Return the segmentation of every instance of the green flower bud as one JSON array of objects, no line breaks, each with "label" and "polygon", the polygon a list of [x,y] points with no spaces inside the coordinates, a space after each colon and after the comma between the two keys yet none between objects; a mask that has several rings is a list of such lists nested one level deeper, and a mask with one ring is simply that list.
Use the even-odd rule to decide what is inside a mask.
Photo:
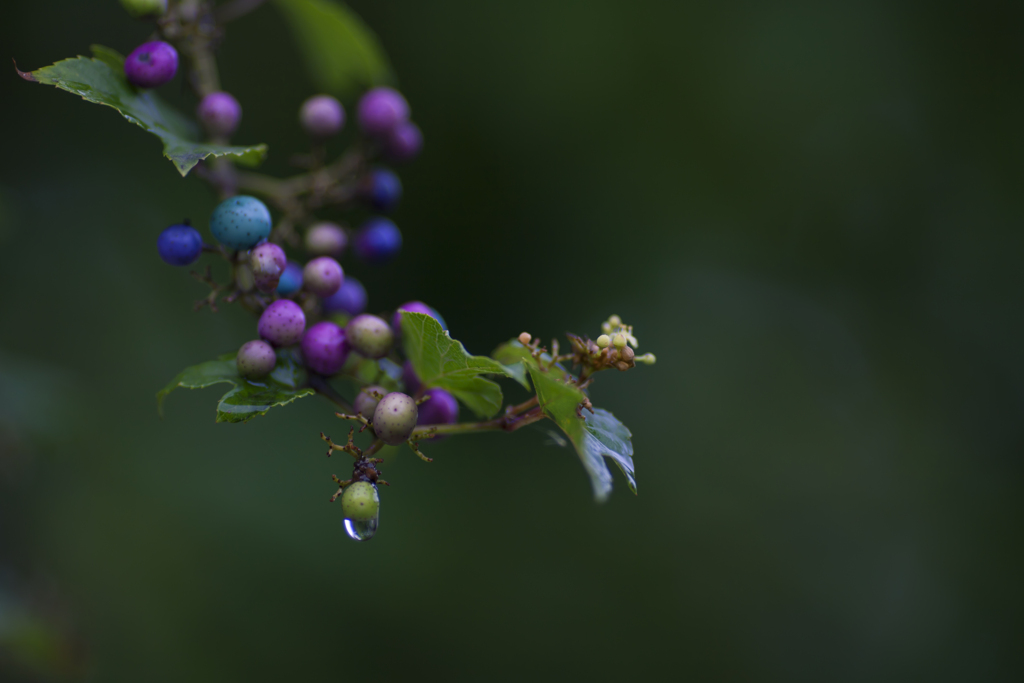
[{"label": "green flower bud", "polygon": [[379,498],[377,488],[368,482],[360,481],[351,484],[345,488],[341,498],[342,509],[345,518],[357,521],[367,521],[377,518],[379,510]]},{"label": "green flower bud", "polygon": [[649,365],[655,364],[656,360],[655,354],[648,353],[641,356],[635,357],[635,362],[642,363]]},{"label": "green flower bud", "polygon": [[602,334],[597,338],[596,342],[597,346],[603,349],[608,347],[611,343],[610,337],[606,334]]},{"label": "green flower bud", "polygon": [[625,347],[627,343],[626,337],[621,334],[616,334],[613,339],[613,343],[616,348],[621,349]]},{"label": "green flower bud", "polygon": [[121,0],[121,3],[124,8],[131,16],[136,18],[149,17],[158,17],[163,15],[167,9],[167,0]]}]

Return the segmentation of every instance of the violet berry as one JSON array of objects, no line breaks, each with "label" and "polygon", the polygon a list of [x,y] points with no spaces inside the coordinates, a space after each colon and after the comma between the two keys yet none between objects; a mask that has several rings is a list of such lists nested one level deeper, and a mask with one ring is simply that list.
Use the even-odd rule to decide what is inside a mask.
[{"label": "violet berry", "polygon": [[360,126],[367,135],[380,137],[387,136],[397,126],[409,119],[409,106],[404,97],[394,89],[386,87],[379,87],[370,90],[362,97],[358,104],[358,118]]},{"label": "violet berry", "polygon": [[332,375],[338,372],[343,365],[348,352],[348,348],[345,342],[345,331],[333,322],[324,321],[314,325],[307,330],[302,338],[301,347],[305,366],[311,370],[322,375]]},{"label": "violet berry", "polygon": [[393,222],[385,218],[378,217],[368,220],[360,230],[355,239],[354,244],[355,251],[359,258],[371,264],[382,265],[392,260],[400,251],[402,244],[401,232]]},{"label": "violet berry", "polygon": [[303,288],[321,297],[328,297],[336,292],[340,288],[344,275],[341,267],[336,260],[328,256],[322,256],[309,261],[303,270]]},{"label": "violet berry", "polygon": [[362,284],[354,278],[346,276],[342,281],[341,285],[336,292],[322,301],[324,313],[342,313],[352,316],[358,315],[365,310],[367,303],[367,293]]},{"label": "violet berry", "polygon": [[372,385],[363,388],[355,398],[353,402],[355,412],[371,419],[381,398],[388,393],[382,386]]},{"label": "violet berry", "polygon": [[340,256],[347,245],[348,239],[346,232],[337,224],[329,222],[322,222],[314,225],[308,230],[305,236],[305,247],[314,256],[324,255],[333,256]]},{"label": "violet berry", "polygon": [[401,337],[401,328],[402,312],[420,313],[428,315],[434,318],[440,322],[440,318],[435,309],[420,301],[411,301],[403,304],[398,307],[392,317],[392,328],[396,337]]},{"label": "violet berry", "polygon": [[250,255],[250,263],[256,288],[267,293],[274,291],[279,285],[279,281],[287,265],[285,251],[278,245],[270,242],[266,242],[253,248]]},{"label": "violet berry", "polygon": [[355,317],[348,324],[346,328],[346,336],[351,347],[363,356],[374,359],[384,357],[390,350],[394,341],[394,335],[389,325],[381,318],[368,314],[363,314]]},{"label": "violet berry", "polygon": [[151,41],[141,45],[131,52],[125,60],[124,71],[128,82],[137,87],[144,88],[153,88],[164,84],[173,79],[178,67],[178,54],[174,47],[164,41]]},{"label": "violet berry", "polygon": [[286,265],[284,271],[281,276],[277,289],[277,293],[283,296],[287,296],[300,290],[302,286],[303,269],[301,265],[290,260]]},{"label": "violet berry", "polygon": [[262,379],[269,375],[275,367],[276,357],[273,347],[265,341],[259,340],[253,340],[242,345],[236,357],[236,363],[239,374],[247,379]]},{"label": "violet berry", "polygon": [[423,393],[431,398],[419,406],[418,425],[453,424],[458,421],[459,409],[458,403],[453,395],[444,389],[435,387]]},{"label": "violet berry", "polygon": [[395,128],[389,135],[384,146],[386,155],[395,162],[403,162],[412,160],[420,153],[423,143],[422,133],[417,125],[411,122],[404,122]]},{"label": "violet berry", "polygon": [[222,91],[207,94],[200,102],[197,108],[197,117],[211,135],[218,137],[229,137],[236,129],[241,119],[241,108],[236,98],[229,93]]},{"label": "violet berry", "polygon": [[402,393],[394,392],[386,395],[379,402],[374,412],[372,426],[376,436],[389,445],[397,445],[408,440],[417,423],[418,413],[416,402],[409,396]]},{"label": "violet berry", "polygon": [[343,127],[345,120],[344,108],[338,100],[328,95],[319,95],[307,99],[300,108],[300,122],[310,135],[320,138],[330,137],[338,133]]},{"label": "violet berry", "polygon": [[407,360],[403,365],[402,380],[406,391],[412,394],[417,394],[422,387],[422,383],[411,362]]},{"label": "violet berry", "polygon": [[176,266],[190,265],[198,259],[202,251],[203,245],[202,239],[197,230],[187,224],[171,225],[161,232],[157,241],[158,252],[163,262]]},{"label": "violet berry", "polygon": [[384,168],[377,168],[369,172],[360,184],[359,191],[362,198],[374,208],[380,211],[388,212],[395,208],[402,195],[402,184],[398,176],[391,170]]},{"label": "violet berry", "polygon": [[284,347],[293,345],[301,339],[305,326],[305,315],[301,307],[291,300],[281,299],[270,304],[260,317],[258,324],[258,332],[260,337],[277,347]]}]

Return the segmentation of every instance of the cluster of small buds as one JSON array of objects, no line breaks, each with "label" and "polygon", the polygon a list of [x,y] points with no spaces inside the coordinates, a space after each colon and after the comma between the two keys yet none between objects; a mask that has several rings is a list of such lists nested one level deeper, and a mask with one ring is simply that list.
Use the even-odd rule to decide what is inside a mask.
[{"label": "cluster of small buds", "polygon": [[602,326],[603,334],[599,335],[596,340],[568,335],[574,350],[573,361],[584,368],[583,375],[588,376],[598,371],[612,368],[624,371],[634,367],[637,362],[653,365],[656,359],[652,353],[637,357],[634,350],[639,345],[631,326],[625,325],[619,316],[613,314]]}]

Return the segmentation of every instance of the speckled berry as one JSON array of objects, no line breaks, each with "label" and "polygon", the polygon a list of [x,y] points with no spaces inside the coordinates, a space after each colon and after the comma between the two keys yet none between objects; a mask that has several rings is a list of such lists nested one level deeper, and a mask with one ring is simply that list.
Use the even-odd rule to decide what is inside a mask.
[{"label": "speckled berry", "polygon": [[358,117],[360,126],[367,135],[382,137],[387,135],[398,125],[409,118],[409,106],[404,97],[394,89],[386,87],[378,87],[367,92],[358,103]]},{"label": "speckled berry", "polygon": [[431,316],[441,324],[442,328],[447,329],[442,319],[435,309],[421,301],[411,301],[403,304],[398,307],[392,317],[392,328],[396,337],[401,337],[401,318],[403,312],[421,313]]},{"label": "speckled berry", "polygon": [[159,256],[165,262],[171,265],[178,266],[190,265],[198,259],[202,251],[203,244],[202,239],[198,231],[188,225],[180,224],[171,226],[163,230],[158,237],[157,244]]},{"label": "speckled berry", "polygon": [[387,355],[394,341],[394,335],[389,325],[381,318],[368,314],[363,314],[355,317],[347,324],[346,335],[350,346],[359,353],[368,358],[381,358]]},{"label": "speckled berry", "polygon": [[303,271],[303,287],[307,290],[320,297],[328,297],[338,291],[344,278],[343,270],[336,260],[328,256],[322,256],[308,262]]},{"label": "speckled berry", "polygon": [[396,207],[402,195],[402,186],[400,178],[391,170],[384,168],[378,168],[370,171],[364,178],[359,187],[360,196],[372,207],[380,211],[389,212]]},{"label": "speckled berry", "polygon": [[356,237],[354,244],[356,254],[362,260],[372,264],[381,265],[391,261],[400,251],[402,244],[402,237],[400,232],[393,222],[385,218],[378,217],[369,220],[360,230]]},{"label": "speckled berry", "polygon": [[359,281],[350,276],[346,276],[342,281],[341,285],[335,293],[328,297],[323,299],[322,304],[325,313],[342,313],[352,316],[358,315],[366,309],[367,303],[367,294],[365,289]]},{"label": "speckled berry", "polygon": [[424,396],[430,396],[429,400],[419,405],[418,409],[419,413],[417,425],[452,424],[458,422],[459,410],[458,402],[452,394],[442,388],[436,387],[424,391]]},{"label": "speckled berry", "polygon": [[197,117],[210,134],[217,137],[228,137],[236,130],[241,118],[241,108],[235,97],[226,92],[218,91],[206,95],[200,102],[197,108]]},{"label": "speckled berry", "polygon": [[416,402],[409,396],[403,393],[393,392],[383,397],[375,409],[372,424],[375,434],[388,445],[396,445],[408,440],[417,423],[418,413]]},{"label": "speckled berry", "polygon": [[302,288],[302,281],[303,269],[301,265],[290,261],[286,264],[285,269],[280,278],[276,293],[283,296],[287,296],[296,292]]},{"label": "speckled berry", "polygon": [[273,370],[276,363],[276,357],[273,347],[265,341],[259,340],[245,342],[239,350],[236,359],[237,368],[240,375],[247,379],[256,380],[266,378]]},{"label": "speckled berry", "polygon": [[268,242],[259,245],[252,249],[250,256],[250,263],[256,288],[263,292],[272,292],[278,287],[280,279],[285,270],[287,263],[284,250],[277,244]]},{"label": "speckled berry", "polygon": [[164,41],[151,41],[141,45],[131,52],[125,60],[124,70],[127,81],[138,88],[154,88],[169,82],[175,76],[178,66],[178,54],[174,47]]},{"label": "speckled berry", "polygon": [[319,95],[307,99],[303,104],[300,110],[300,121],[305,130],[312,136],[320,138],[330,137],[341,131],[345,121],[345,115],[344,108],[338,100],[328,95]]},{"label": "speckled berry", "polygon": [[341,227],[334,223],[328,222],[322,222],[314,225],[307,231],[304,242],[308,252],[315,256],[325,255],[330,256],[340,256],[346,247],[348,242],[347,234]]},{"label": "speckled berry", "polygon": [[260,200],[250,196],[239,195],[225,200],[214,209],[210,219],[210,230],[214,237],[228,249],[243,250],[251,248],[270,235],[272,224],[270,213],[265,205]]},{"label": "speckled berry", "polygon": [[125,10],[134,18],[151,17],[158,17],[163,15],[167,9],[167,0],[121,0],[121,3]]},{"label": "speckled berry", "polygon": [[406,391],[411,394],[417,394],[422,387],[422,383],[411,362],[406,360],[403,366],[402,380]]},{"label": "speckled berry", "polygon": [[387,394],[387,390],[380,386],[374,385],[365,387],[358,393],[353,402],[354,409],[358,413],[371,419],[381,398]]},{"label": "speckled berry", "polygon": [[305,326],[305,315],[301,307],[293,301],[283,299],[274,302],[268,306],[261,316],[258,323],[258,332],[260,337],[277,347],[284,347],[293,345],[301,339]]},{"label": "speckled berry", "polygon": [[412,160],[419,155],[423,145],[422,133],[417,125],[411,122],[405,122],[398,126],[389,134],[384,146],[384,150],[388,158],[397,162],[404,162]]},{"label": "speckled berry", "polygon": [[323,321],[312,326],[303,334],[301,346],[305,366],[311,370],[322,375],[332,375],[338,372],[343,365],[348,352],[348,348],[345,342],[345,331],[333,322]]},{"label": "speckled berry", "polygon": [[379,514],[379,496],[376,487],[371,483],[364,481],[359,481],[351,484],[344,489],[341,499],[342,510],[345,517],[355,521],[366,522],[377,518]]}]

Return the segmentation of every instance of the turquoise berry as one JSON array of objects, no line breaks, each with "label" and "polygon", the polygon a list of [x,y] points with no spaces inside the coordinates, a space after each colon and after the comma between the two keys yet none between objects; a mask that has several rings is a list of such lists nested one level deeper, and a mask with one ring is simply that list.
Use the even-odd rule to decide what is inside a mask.
[{"label": "turquoise berry", "polygon": [[345,517],[357,521],[367,521],[377,518],[379,511],[379,497],[376,487],[371,483],[364,481],[359,481],[351,484],[345,488],[341,498],[342,510]]},{"label": "turquoise berry", "polygon": [[235,250],[248,250],[270,235],[272,224],[270,213],[264,203],[254,197],[241,195],[227,199],[216,207],[210,218],[210,230],[214,237],[227,248]]}]

